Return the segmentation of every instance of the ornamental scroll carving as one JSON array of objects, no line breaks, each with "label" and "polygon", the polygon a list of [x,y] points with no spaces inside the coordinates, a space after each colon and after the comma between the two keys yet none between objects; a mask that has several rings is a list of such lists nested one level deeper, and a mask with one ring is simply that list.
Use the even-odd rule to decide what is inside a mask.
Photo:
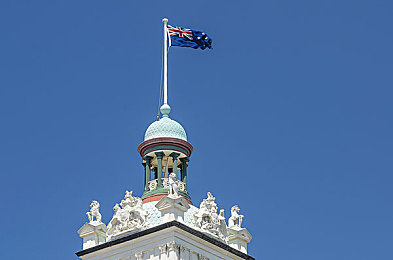
[{"label": "ornamental scroll carving", "polygon": [[227,243],[228,241],[228,235],[227,228],[225,220],[224,211],[225,210],[221,209],[219,214],[217,214],[218,208],[215,202],[215,198],[209,191],[207,194],[207,198],[201,202],[199,210],[194,215],[197,227],[201,229],[202,231],[217,237]]},{"label": "ornamental scroll carving", "polygon": [[126,191],[126,194],[120,204],[116,204],[113,209],[114,213],[112,220],[109,222],[107,232],[107,240],[110,241],[114,237],[127,232],[134,231],[138,231],[144,229],[148,227],[147,220],[148,212],[142,208],[142,199],[138,197],[132,197],[132,191]]},{"label": "ornamental scroll carving", "polygon": [[[170,242],[162,245],[158,247],[162,255],[165,255],[165,258],[160,258],[163,259],[169,259],[169,255],[171,251],[175,251],[175,252],[180,255],[177,256],[180,257],[175,259],[192,259],[205,260],[209,260],[209,258],[203,255],[199,252],[194,251],[189,248],[188,248],[181,244],[179,244],[174,241]],[[192,258],[191,255],[195,255],[195,258]]]}]

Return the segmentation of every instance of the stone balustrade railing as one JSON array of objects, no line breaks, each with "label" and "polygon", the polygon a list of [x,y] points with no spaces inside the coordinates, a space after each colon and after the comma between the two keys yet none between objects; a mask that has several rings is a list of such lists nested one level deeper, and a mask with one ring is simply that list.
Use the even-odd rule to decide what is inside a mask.
[{"label": "stone balustrade railing", "polygon": [[[149,181],[148,184],[149,191],[155,190],[156,189],[158,184],[158,180],[156,179]],[[185,187],[185,183],[179,180],[178,179],[179,190],[184,192],[186,190]],[[169,188],[168,182],[168,178],[162,178],[163,188]]]}]

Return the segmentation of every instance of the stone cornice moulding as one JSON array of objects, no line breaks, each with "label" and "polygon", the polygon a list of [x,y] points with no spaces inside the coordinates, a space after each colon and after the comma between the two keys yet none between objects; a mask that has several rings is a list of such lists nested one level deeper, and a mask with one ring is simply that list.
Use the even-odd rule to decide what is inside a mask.
[{"label": "stone cornice moulding", "polygon": [[[143,157],[144,157],[147,150],[156,146],[168,145],[169,146],[175,146],[181,148],[186,151],[186,155],[189,157],[191,154],[193,150],[193,146],[188,142],[181,139],[169,137],[160,137],[158,138],[150,139],[143,142],[138,146],[138,151],[142,158]],[[150,152],[154,152],[154,149],[151,151]]]},{"label": "stone cornice moulding", "polygon": [[129,241],[145,236],[152,235],[157,232],[162,231],[169,228],[177,228],[191,236],[194,236],[207,242],[208,244],[216,246],[222,250],[226,251],[243,259],[250,260],[254,260],[256,259],[230,246],[199,231],[185,225],[177,221],[171,221],[139,232],[114,240],[74,253],[79,257],[85,256],[85,255],[96,252],[103,249],[113,247],[111,246],[119,245],[125,242]]}]

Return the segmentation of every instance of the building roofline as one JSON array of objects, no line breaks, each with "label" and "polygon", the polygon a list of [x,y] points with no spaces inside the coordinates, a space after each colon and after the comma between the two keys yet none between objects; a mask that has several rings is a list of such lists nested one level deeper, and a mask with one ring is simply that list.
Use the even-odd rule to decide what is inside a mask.
[{"label": "building roofline", "polygon": [[206,241],[231,253],[244,259],[250,260],[254,260],[256,259],[240,251],[235,249],[228,245],[205,234],[199,231],[189,227],[184,224],[177,221],[171,221],[133,234],[111,241],[102,244],[83,250],[79,251],[75,253],[78,257],[106,248],[126,242],[143,236],[151,234],[158,231],[172,227],[176,227]]}]

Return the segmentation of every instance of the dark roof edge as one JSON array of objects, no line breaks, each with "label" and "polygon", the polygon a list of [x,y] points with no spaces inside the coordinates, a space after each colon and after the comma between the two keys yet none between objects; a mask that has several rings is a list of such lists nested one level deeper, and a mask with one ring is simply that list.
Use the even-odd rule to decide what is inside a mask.
[{"label": "dark roof edge", "polygon": [[133,234],[111,241],[102,244],[83,250],[79,251],[75,253],[78,257],[109,247],[147,235],[167,228],[173,227],[177,227],[183,230],[210,243],[227,251],[244,259],[250,260],[254,260],[256,259],[240,251],[233,248],[228,245],[205,234],[199,231],[189,227],[184,224],[177,221],[171,221]]}]

